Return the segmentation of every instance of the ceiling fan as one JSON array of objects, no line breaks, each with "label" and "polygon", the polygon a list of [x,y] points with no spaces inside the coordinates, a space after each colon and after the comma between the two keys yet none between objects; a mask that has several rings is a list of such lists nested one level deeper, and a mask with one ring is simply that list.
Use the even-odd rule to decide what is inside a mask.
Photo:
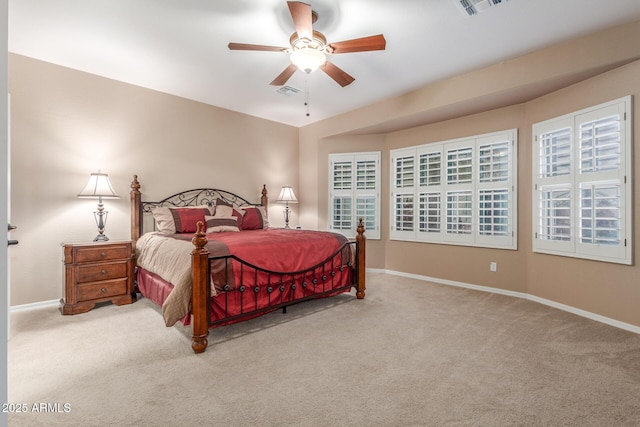
[{"label": "ceiling fan", "polygon": [[279,86],[284,85],[291,76],[299,69],[308,74],[319,68],[335,81],[343,87],[352,83],[355,79],[347,73],[327,60],[327,55],[356,52],[380,50],[384,50],[386,46],[386,40],[382,34],[332,43],[327,43],[327,39],[321,32],[313,30],[312,25],[317,19],[318,15],[312,10],[310,5],[302,2],[294,1],[287,1],[288,7],[291,14],[296,31],[291,36],[289,42],[291,47],[283,47],[238,43],[229,43],[228,49],[235,50],[271,51],[289,53],[291,64],[269,84]]}]

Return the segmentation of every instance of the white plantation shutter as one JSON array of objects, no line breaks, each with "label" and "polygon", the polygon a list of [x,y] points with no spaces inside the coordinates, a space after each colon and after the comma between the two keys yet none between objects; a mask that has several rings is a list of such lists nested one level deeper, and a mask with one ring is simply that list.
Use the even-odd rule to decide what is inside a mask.
[{"label": "white plantation shutter", "polygon": [[631,229],[632,213],[631,172],[631,140],[630,121],[627,116],[631,105],[631,96],[534,125],[533,132],[535,140],[534,149],[534,209],[533,214],[534,236],[533,251],[627,264],[631,264]]},{"label": "white plantation shutter", "polygon": [[513,249],[517,248],[516,224],[517,216],[517,202],[516,179],[517,175],[516,150],[517,129],[391,151],[391,239]]},{"label": "white plantation shutter", "polygon": [[356,159],[355,163],[356,167],[356,188],[359,190],[377,190],[378,168],[378,160],[376,159],[365,160],[361,159]]},{"label": "white plantation shutter", "polygon": [[329,154],[329,229],[343,234],[348,237],[355,237],[358,220],[362,217],[365,228],[365,234],[367,238],[376,239],[380,237],[379,193],[380,179],[379,175],[380,159],[380,152],[360,153]]},{"label": "white plantation shutter", "polygon": [[418,174],[419,178],[417,191],[417,222],[414,237],[417,241],[440,242],[443,240],[444,225],[443,224],[445,203],[443,194],[442,193],[445,180],[444,170],[445,166],[444,160],[443,147],[441,144],[432,144],[416,148],[416,154],[418,158]]},{"label": "white plantation shutter", "polygon": [[621,163],[621,118],[619,114],[595,119],[580,124],[580,173],[587,173],[600,172],[610,170],[619,170]]},{"label": "white plantation shutter", "polygon": [[330,192],[332,196],[330,200],[331,210],[329,219],[330,221],[330,229],[341,232],[351,232],[354,227],[352,217],[352,204],[353,197],[352,193],[353,183],[353,159],[345,158],[333,160],[330,164],[331,172],[329,176],[331,181]]},{"label": "white plantation shutter", "polygon": [[443,241],[459,244],[474,244],[476,229],[474,219],[476,215],[474,211],[475,199],[474,165],[476,158],[476,146],[475,138],[445,144],[444,149],[446,165],[444,184],[443,188],[445,204],[445,211],[444,220],[446,225],[444,230]]},{"label": "white plantation shutter", "polygon": [[431,187],[441,185],[442,165],[442,154],[439,150],[434,152],[422,152],[419,156],[419,183],[420,187]]},{"label": "white plantation shutter", "polygon": [[509,227],[509,193],[508,189],[497,189],[493,190],[479,190],[479,220],[478,231],[481,236],[499,236],[508,237],[510,232]]},{"label": "white plantation shutter", "polygon": [[366,234],[368,238],[370,234],[375,236],[376,232],[379,227],[377,222],[379,217],[378,212],[378,204],[376,195],[356,195],[355,217],[358,219],[362,218],[366,230],[370,230],[373,232]]},{"label": "white plantation shutter", "polygon": [[510,162],[509,149],[510,141],[505,141],[480,145],[478,151],[479,183],[498,182],[505,182],[509,180],[510,174]]},{"label": "white plantation shutter", "polygon": [[563,127],[559,129],[553,129],[540,135],[540,176],[546,178],[557,176],[569,175],[571,172],[571,154],[572,150],[571,143],[571,127]]},{"label": "white plantation shutter", "polygon": [[571,237],[572,220],[571,207],[572,203],[571,198],[571,187],[564,185],[552,185],[548,186],[541,186],[539,190],[539,204],[536,209],[539,217],[538,245],[541,249],[548,248],[560,248],[565,251],[572,251],[574,246]]},{"label": "white plantation shutter", "polygon": [[620,207],[621,196],[619,183],[615,182],[609,183],[585,183],[581,185],[580,192],[580,231],[579,235],[580,239],[580,243],[613,246],[619,246],[621,243],[621,221],[622,213]]},{"label": "white plantation shutter", "polygon": [[331,228],[337,231],[351,231],[354,227],[352,219],[352,196],[342,196],[338,195],[333,198],[333,215]]},{"label": "white plantation shutter", "polygon": [[414,232],[414,195],[412,194],[400,193],[395,195],[395,230],[402,232]]},{"label": "white plantation shutter", "polygon": [[516,202],[517,194],[516,190],[517,174],[515,155],[515,134],[507,132],[478,139],[477,186],[477,198],[476,205],[478,210],[477,229],[477,242],[487,245],[510,247],[515,247],[516,224],[517,218],[513,213],[516,209]]},{"label": "white plantation shutter", "polygon": [[415,175],[415,170],[414,165],[415,161],[415,157],[412,153],[412,155],[408,155],[399,157],[395,159],[395,171],[396,188],[410,188],[414,187]]},{"label": "white plantation shutter", "polygon": [[453,148],[447,151],[447,184],[454,184],[471,183],[473,175],[472,173],[473,153],[473,147],[461,147],[459,148]]},{"label": "white plantation shutter", "polygon": [[419,198],[419,232],[424,233],[440,233],[441,229],[441,210],[442,212],[441,196],[441,192],[426,192],[424,193],[420,193]]},{"label": "white plantation shutter", "polygon": [[418,218],[415,213],[416,205],[416,187],[417,161],[416,150],[412,148],[407,150],[397,150],[392,153],[391,164],[391,214],[390,235],[392,239],[409,240],[415,239],[415,232]]},{"label": "white plantation shutter", "polygon": [[447,212],[446,229],[448,234],[458,234],[471,235],[472,231],[473,207],[473,191],[452,191],[447,193],[447,201],[446,208]]},{"label": "white plantation shutter", "polygon": [[332,178],[333,176],[333,190],[352,190],[353,172],[353,161],[338,161],[333,164]]}]

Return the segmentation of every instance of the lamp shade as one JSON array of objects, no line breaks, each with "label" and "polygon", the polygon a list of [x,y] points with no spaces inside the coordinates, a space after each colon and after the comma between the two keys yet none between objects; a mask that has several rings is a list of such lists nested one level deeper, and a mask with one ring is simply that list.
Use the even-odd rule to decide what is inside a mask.
[{"label": "lamp shade", "polygon": [[99,173],[91,173],[89,180],[85,188],[78,194],[77,198],[106,198],[115,199],[120,198],[113,189],[108,178],[108,175],[103,173],[97,172]]},{"label": "lamp shade", "polygon": [[297,203],[298,202],[296,197],[293,191],[291,186],[283,186],[279,195],[277,199],[275,200],[278,202]]}]

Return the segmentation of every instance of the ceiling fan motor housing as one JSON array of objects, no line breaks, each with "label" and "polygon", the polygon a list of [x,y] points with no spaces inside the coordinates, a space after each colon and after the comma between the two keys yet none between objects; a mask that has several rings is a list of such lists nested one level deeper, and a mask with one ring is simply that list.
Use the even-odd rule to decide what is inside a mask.
[{"label": "ceiling fan motor housing", "polygon": [[293,50],[308,48],[314,49],[319,51],[323,51],[326,53],[332,53],[326,51],[327,45],[327,41],[325,36],[319,31],[313,30],[313,35],[312,39],[302,38],[295,32],[291,35],[290,40],[290,44]]}]

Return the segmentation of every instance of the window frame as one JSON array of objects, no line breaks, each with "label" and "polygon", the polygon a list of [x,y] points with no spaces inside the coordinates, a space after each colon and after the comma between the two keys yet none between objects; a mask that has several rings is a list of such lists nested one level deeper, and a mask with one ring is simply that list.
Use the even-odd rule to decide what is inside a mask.
[{"label": "window frame", "polygon": [[[373,227],[367,225],[369,221],[365,220],[365,234],[368,239],[380,239],[380,178],[381,152],[376,152],[334,153],[330,153],[328,157],[328,216],[327,227],[329,231],[342,234],[349,238],[355,238],[359,218],[364,215],[358,215],[359,201],[363,198],[374,199],[373,206],[374,212]],[[350,210],[350,216],[351,226],[347,228],[336,228],[334,214],[334,199],[350,199],[351,203]],[[358,162],[374,162],[374,171],[373,188],[358,188]],[[351,172],[350,188],[334,188],[334,163],[350,164]],[[371,183],[370,178],[366,181]]]},{"label": "window frame", "polygon": [[[632,228],[633,216],[633,170],[632,95],[627,96],[537,123],[532,125],[532,181],[533,185],[532,200],[532,252],[632,265],[633,232]],[[619,166],[583,171],[584,159],[581,155],[591,147],[584,147],[582,137],[582,126],[611,117],[619,116]],[[584,223],[591,220],[609,221],[609,217],[583,216],[586,212],[599,210],[597,206],[584,207],[583,189],[596,186],[614,188],[618,189],[617,205],[608,210],[614,210],[618,216],[612,220],[618,223],[618,245],[581,242],[583,238],[582,232]],[[568,212],[561,216],[564,222],[568,221],[568,239],[548,239],[544,224],[557,224],[546,217],[543,211],[543,193],[555,190],[568,191]],[[569,170],[565,173],[556,173],[557,170],[566,170],[566,166],[559,168],[550,167],[549,156],[545,156],[552,148],[542,152],[543,136],[565,128],[570,128],[569,137]],[[567,225],[557,226],[559,236],[563,234],[559,230]],[[590,157],[592,163],[599,160],[595,157]],[[596,222],[590,228],[597,230]],[[544,175],[549,171],[555,171],[551,174]]]},{"label": "window frame", "polygon": [[[412,241],[425,243],[448,244],[517,250],[517,128],[502,131],[393,150],[390,153],[390,240]],[[506,190],[508,197],[507,221],[508,235],[480,235],[480,191]],[[507,177],[506,181],[497,181],[491,178],[486,182],[481,182],[479,153],[480,147],[496,145],[508,142]],[[429,195],[436,199],[439,194],[439,230],[425,230],[420,227],[425,221],[424,198]],[[414,201],[413,206],[408,206],[406,210],[413,211],[413,229],[398,229],[398,199],[412,197]],[[414,170],[414,177],[403,181],[404,185],[400,186],[396,175],[399,159],[413,158]],[[447,213],[454,207],[460,208],[457,218],[461,219],[468,218],[468,213],[463,204],[451,204],[454,200],[463,202],[470,199],[471,207],[471,221],[463,223],[462,227],[457,227],[458,222],[447,229],[452,217]],[[422,159],[440,156],[439,180],[434,178],[429,172],[439,168],[425,168],[424,165],[435,165]],[[489,177],[501,175],[497,172],[490,171]],[[431,211],[430,218],[436,218],[435,212]],[[470,233],[464,233],[466,227],[470,227]],[[505,162],[501,162],[497,167],[502,166]],[[469,180],[469,167],[471,176]]]}]

